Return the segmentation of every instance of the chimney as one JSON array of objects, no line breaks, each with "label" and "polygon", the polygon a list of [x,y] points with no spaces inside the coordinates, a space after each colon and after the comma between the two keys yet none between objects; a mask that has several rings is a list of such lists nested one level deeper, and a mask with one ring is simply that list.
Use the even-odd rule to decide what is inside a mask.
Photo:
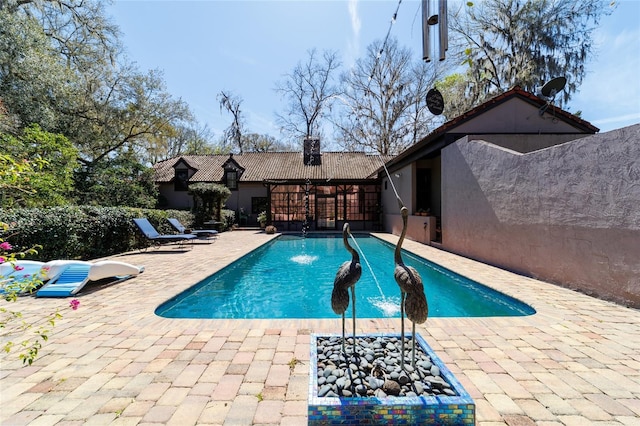
[{"label": "chimney", "polygon": [[318,137],[308,137],[304,139],[304,157],[303,155],[305,165],[321,165],[320,140]]}]

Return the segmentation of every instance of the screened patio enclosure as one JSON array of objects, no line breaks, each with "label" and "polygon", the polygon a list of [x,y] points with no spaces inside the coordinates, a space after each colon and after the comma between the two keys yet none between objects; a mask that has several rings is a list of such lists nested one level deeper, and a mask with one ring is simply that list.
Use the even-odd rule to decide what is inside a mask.
[{"label": "screened patio enclosure", "polygon": [[269,204],[268,219],[280,231],[302,231],[307,214],[308,230],[341,230],[344,223],[349,222],[351,230],[381,230],[380,184],[344,184],[327,182],[319,183],[310,182],[302,183],[288,183],[267,183]]}]

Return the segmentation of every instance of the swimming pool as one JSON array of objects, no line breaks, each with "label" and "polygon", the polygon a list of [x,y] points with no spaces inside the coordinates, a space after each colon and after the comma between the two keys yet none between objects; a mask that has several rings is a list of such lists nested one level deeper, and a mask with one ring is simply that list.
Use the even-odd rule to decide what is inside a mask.
[{"label": "swimming pool", "polygon": [[[336,272],[341,264],[350,259],[350,254],[344,249],[341,234],[312,234],[305,238],[294,235],[282,235],[160,305],[155,312],[159,316],[170,318],[251,319],[322,318],[339,318],[331,309],[331,293]],[[403,250],[403,258],[406,264],[417,269],[422,278],[429,307],[429,317],[525,316],[535,313],[534,309],[518,300],[454,273],[440,266]],[[400,317],[400,290],[394,279],[393,246],[369,234],[354,234],[361,253],[362,275],[356,286],[356,306],[358,318]],[[351,315],[351,304],[346,314]],[[373,275],[367,263],[375,270]]]}]

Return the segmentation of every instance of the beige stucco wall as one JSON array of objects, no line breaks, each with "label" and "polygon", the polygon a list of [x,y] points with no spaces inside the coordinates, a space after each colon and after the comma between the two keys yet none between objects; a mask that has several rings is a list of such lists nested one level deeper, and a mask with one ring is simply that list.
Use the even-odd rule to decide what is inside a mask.
[{"label": "beige stucco wall", "polygon": [[480,134],[496,133],[545,134],[575,133],[578,129],[569,122],[555,116],[552,109],[548,109],[540,116],[539,108],[520,98],[513,98],[508,101],[495,106],[455,127],[455,132],[468,135],[473,133]]},{"label": "beige stucco wall", "polygon": [[[393,185],[389,182],[388,178],[382,178],[382,185],[383,229],[396,235],[400,235],[402,228],[402,220],[399,205],[393,188],[394,186],[404,205],[408,209],[409,213],[406,238],[429,245],[436,237],[436,217],[414,215],[415,211],[416,197],[412,189],[416,187],[416,178],[415,174],[416,162],[407,166],[390,173]],[[437,208],[434,213],[439,213],[440,203],[440,157],[423,163],[419,166],[432,168],[432,201]]]},{"label": "beige stucco wall", "polygon": [[[239,219],[238,214],[242,206],[249,217],[249,224],[253,225],[257,224],[257,214],[251,214],[251,197],[267,197],[267,188],[261,183],[240,183],[240,189],[236,191],[232,191],[231,195],[225,204],[225,208],[236,212],[236,218]],[[190,209],[193,205],[193,196],[187,191],[175,192],[173,183],[165,183],[158,186],[161,195],[165,196],[171,208],[182,209]]]},{"label": "beige stucco wall", "polygon": [[526,154],[522,154],[482,141],[465,138],[445,148],[442,153],[442,213],[443,247],[457,253],[635,307],[640,307],[640,124],[599,135],[595,135]]},{"label": "beige stucco wall", "polygon": [[[425,244],[431,245],[436,237],[436,218],[432,216],[423,216],[409,215],[408,220],[406,238],[415,241]],[[385,214],[384,218],[385,222],[385,232],[389,232],[395,235],[400,235],[402,230],[402,219],[400,214]]]},{"label": "beige stucco wall", "polygon": [[248,217],[248,225],[257,225],[257,214],[251,214],[251,201],[252,197],[267,197],[267,188],[261,183],[241,183],[238,191],[232,191],[231,197],[226,201],[226,208],[236,212],[236,219],[239,219],[240,208],[243,208]]},{"label": "beige stucco wall", "polygon": [[168,204],[171,208],[180,209],[191,209],[193,206],[193,197],[189,195],[188,191],[180,191],[178,192],[174,191],[174,183],[163,183],[159,185],[159,193],[166,198]]},{"label": "beige stucco wall", "polygon": [[411,214],[414,211],[412,189],[415,184],[415,179],[413,171],[414,164],[390,172],[391,180],[390,182],[387,176],[382,178],[382,190],[381,197],[382,207],[384,214],[399,214],[399,205],[394,191],[394,187],[403,203],[408,209]]}]

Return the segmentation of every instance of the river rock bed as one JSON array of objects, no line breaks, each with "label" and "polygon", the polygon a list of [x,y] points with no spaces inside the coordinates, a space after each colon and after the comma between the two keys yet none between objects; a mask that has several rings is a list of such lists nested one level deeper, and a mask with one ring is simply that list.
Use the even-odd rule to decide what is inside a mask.
[{"label": "river rock bed", "polygon": [[342,350],[342,337],[338,336],[317,337],[317,375],[318,397],[374,397],[383,398],[389,396],[407,397],[444,395],[449,396],[458,396],[453,388],[443,377],[438,366],[433,363],[430,356],[423,351],[419,344],[416,344],[416,356],[415,369],[412,365],[412,340],[409,336],[405,337],[405,346],[404,369],[401,368],[401,338],[392,336],[368,336],[356,338],[356,353],[353,355],[353,336],[345,340],[346,357]]}]

